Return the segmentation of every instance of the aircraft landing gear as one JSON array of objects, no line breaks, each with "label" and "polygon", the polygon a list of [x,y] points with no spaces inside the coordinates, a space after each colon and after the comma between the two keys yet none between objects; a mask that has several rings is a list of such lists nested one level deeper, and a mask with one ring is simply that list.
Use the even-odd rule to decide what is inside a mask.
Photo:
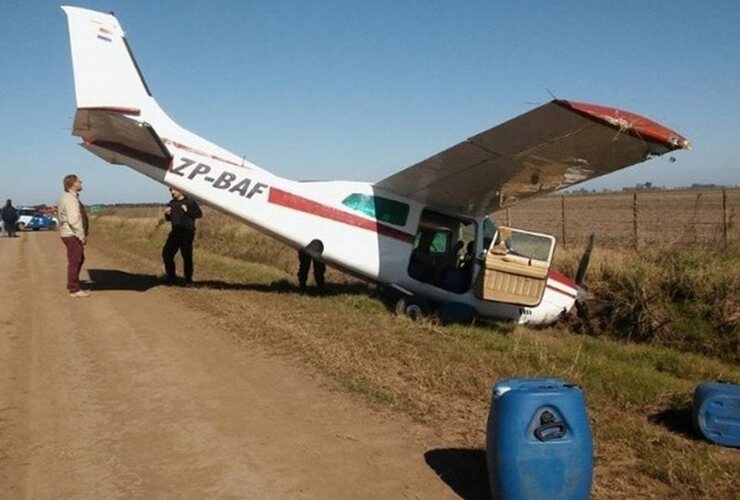
[{"label": "aircraft landing gear", "polygon": [[410,318],[411,320],[416,321],[420,320],[428,314],[428,306],[424,300],[411,297],[405,296],[398,299],[396,303],[395,310],[396,314],[400,315],[404,315]]}]

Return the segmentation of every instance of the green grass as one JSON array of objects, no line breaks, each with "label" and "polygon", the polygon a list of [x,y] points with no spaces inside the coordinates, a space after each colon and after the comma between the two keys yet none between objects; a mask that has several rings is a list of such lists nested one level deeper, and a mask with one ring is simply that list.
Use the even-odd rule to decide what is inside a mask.
[{"label": "green grass", "polygon": [[[403,412],[432,427],[455,447],[482,447],[491,386],[499,378],[518,376],[559,376],[581,385],[586,393],[596,446],[595,496],[599,498],[656,497],[696,498],[701,497],[732,498],[740,488],[739,469],[738,453],[708,444],[692,436],[687,409],[697,383],[718,378],[740,380],[740,367],[725,357],[701,355],[655,344],[665,341],[654,336],[638,343],[615,339],[604,333],[595,337],[574,334],[564,326],[535,330],[499,323],[441,326],[433,321],[412,322],[392,314],[370,288],[334,272],[329,272],[330,293],[323,297],[295,294],[295,252],[270,241],[223,216],[208,214],[201,227],[196,245],[196,280],[209,282],[207,287],[175,291],[188,304],[213,314],[223,327],[233,331],[239,341],[259,344],[280,355],[300,360],[330,376],[337,385],[373,403]],[[97,218],[93,225],[100,247],[132,271],[159,273],[159,252],[168,229],[152,218],[128,218],[122,213]],[[657,261],[614,253],[607,258],[594,256],[595,271],[588,279],[597,283],[605,276],[628,273],[638,259],[645,261],[647,283],[632,278],[633,291],[618,292],[626,295],[660,288],[673,273],[650,269]],[[707,284],[690,299],[684,296],[671,307],[688,307],[687,317],[703,307],[692,302],[719,293]],[[603,285],[617,295],[619,279]],[[711,283],[726,283],[721,276],[713,276]],[[713,321],[702,316],[702,325]]]}]

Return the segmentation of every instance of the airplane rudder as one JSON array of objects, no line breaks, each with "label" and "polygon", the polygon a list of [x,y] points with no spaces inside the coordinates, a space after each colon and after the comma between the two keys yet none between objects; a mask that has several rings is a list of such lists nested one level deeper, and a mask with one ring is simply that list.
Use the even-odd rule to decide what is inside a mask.
[{"label": "airplane rudder", "polygon": [[131,51],[120,23],[113,15],[75,7],[61,7],[67,15],[71,47],[77,104],[77,108],[113,108],[121,110],[141,110],[152,97]]}]

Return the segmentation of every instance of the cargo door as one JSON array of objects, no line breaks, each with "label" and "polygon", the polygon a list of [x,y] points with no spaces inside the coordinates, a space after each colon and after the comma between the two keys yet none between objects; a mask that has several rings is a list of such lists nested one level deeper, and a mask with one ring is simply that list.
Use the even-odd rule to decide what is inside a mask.
[{"label": "cargo door", "polygon": [[553,236],[506,227],[499,227],[489,246],[485,251],[482,267],[475,288],[478,299],[532,307],[540,303],[545,290],[549,268],[552,260],[556,241]]}]

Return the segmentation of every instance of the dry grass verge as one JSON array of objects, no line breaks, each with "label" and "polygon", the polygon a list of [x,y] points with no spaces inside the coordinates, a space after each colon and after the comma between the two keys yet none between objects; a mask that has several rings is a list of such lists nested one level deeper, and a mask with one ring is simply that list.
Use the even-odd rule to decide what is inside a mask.
[{"label": "dry grass verge", "polygon": [[[726,249],[688,249],[681,247],[656,247],[643,249],[639,253],[600,249],[595,251],[586,281],[587,288],[594,298],[589,304],[593,320],[592,324],[597,334],[624,340],[648,343],[717,357],[736,363],[740,361],[740,244]],[[558,265],[568,272],[575,272],[579,251],[560,252]]]}]

